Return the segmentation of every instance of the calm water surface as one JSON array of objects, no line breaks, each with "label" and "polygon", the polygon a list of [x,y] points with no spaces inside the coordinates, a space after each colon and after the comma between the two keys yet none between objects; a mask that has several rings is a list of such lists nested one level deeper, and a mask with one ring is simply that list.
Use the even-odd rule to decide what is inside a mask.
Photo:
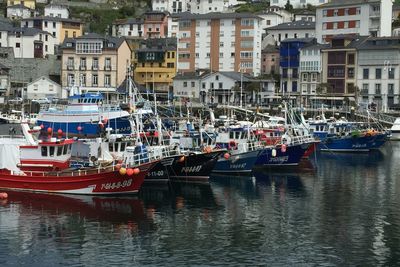
[{"label": "calm water surface", "polygon": [[320,154],[296,169],[275,171],[259,170],[254,177],[233,177],[217,176],[212,178],[209,184],[178,184],[154,186],[146,186],[138,197],[115,198],[111,197],[69,196],[9,192],[9,199],[0,201],[0,266],[224,266],[400,266],[400,143],[391,142],[380,151],[369,154]]}]

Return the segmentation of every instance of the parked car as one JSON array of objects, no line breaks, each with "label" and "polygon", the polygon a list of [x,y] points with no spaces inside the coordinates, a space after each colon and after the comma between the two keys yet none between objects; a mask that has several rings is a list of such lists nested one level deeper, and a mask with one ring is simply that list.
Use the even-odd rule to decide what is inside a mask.
[{"label": "parked car", "polygon": [[23,99],[20,97],[16,97],[16,98],[8,100],[9,103],[12,104],[21,104],[23,103]]},{"label": "parked car", "polygon": [[48,99],[46,98],[41,98],[39,99],[33,99],[32,102],[35,102],[41,104],[48,104],[52,102]]}]

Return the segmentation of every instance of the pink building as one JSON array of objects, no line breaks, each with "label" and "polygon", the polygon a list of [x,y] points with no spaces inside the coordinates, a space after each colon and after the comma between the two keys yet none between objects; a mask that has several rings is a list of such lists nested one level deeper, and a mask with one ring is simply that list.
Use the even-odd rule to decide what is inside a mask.
[{"label": "pink building", "polygon": [[270,75],[275,74],[279,74],[279,57],[280,59],[279,51],[279,47],[271,45],[268,45],[262,50],[261,55],[261,74]]},{"label": "pink building", "polygon": [[168,36],[168,18],[169,14],[168,12],[154,11],[149,11],[144,14],[144,38],[164,38]]}]

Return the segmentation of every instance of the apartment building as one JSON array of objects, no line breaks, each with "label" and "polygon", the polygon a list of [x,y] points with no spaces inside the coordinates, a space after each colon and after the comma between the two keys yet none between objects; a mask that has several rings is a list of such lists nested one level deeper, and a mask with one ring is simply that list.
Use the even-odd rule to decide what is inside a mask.
[{"label": "apartment building", "polygon": [[321,96],[317,95],[322,92],[317,92],[318,87],[322,81],[322,62],[321,49],[327,48],[329,46],[324,44],[310,43],[312,44],[307,44],[300,49],[300,64],[299,68],[300,86],[300,93],[302,97],[302,103],[307,106],[311,99],[316,99]]},{"label": "apartment building", "polygon": [[51,33],[56,39],[57,44],[62,44],[65,38],[75,38],[81,36],[83,33],[83,24],[80,20],[64,18],[47,16],[37,17],[29,18],[21,20],[21,27],[32,28],[36,28]]},{"label": "apartment building", "polygon": [[168,19],[170,16],[168,12],[152,11],[148,11],[144,13],[144,17],[143,32],[144,38],[163,38],[168,37]]},{"label": "apartment building", "polygon": [[344,0],[334,0],[316,8],[316,36],[318,42],[328,42],[334,35],[350,35],[373,36],[382,37],[387,36],[391,36],[392,24],[392,0],[354,0],[350,1]]},{"label": "apartment building", "polygon": [[49,55],[54,55],[56,41],[54,37],[48,32],[44,31],[34,28],[24,28],[14,27],[10,24],[6,23],[0,23],[0,47],[12,47],[16,59],[17,58],[43,58]]},{"label": "apartment building", "polygon": [[98,92],[115,92],[116,88],[125,80],[130,63],[131,51],[127,43],[124,38],[106,37],[92,33],[75,38],[66,38],[61,46],[62,56],[61,79],[63,88],[68,88],[78,84],[83,91]]},{"label": "apartment building", "polygon": [[12,20],[18,20],[20,19],[32,17],[37,15],[39,13],[27,7],[22,4],[17,4],[19,5],[7,6],[6,11],[6,17]]},{"label": "apartment building", "polygon": [[174,13],[188,12],[190,8],[189,5],[190,0],[152,0],[152,10],[156,11]]},{"label": "apartment building", "polygon": [[134,51],[133,63],[134,69],[134,79],[137,84],[144,86],[147,90],[151,92],[155,91],[163,94],[166,96],[168,93],[172,93],[173,78],[176,76],[176,39],[171,39],[157,40],[147,39],[143,45]]},{"label": "apartment building", "polygon": [[357,66],[358,70],[356,83],[359,89],[358,100],[366,104],[374,102],[377,106],[378,110],[386,112],[395,105],[399,104],[400,84],[400,37],[370,37],[357,45],[358,57]]},{"label": "apartment building", "polygon": [[199,69],[210,69],[214,71],[230,71],[250,73],[256,76],[260,74],[261,52],[261,38],[260,17],[252,14],[244,13],[219,13],[199,14],[181,13],[179,17],[178,48],[178,72],[194,72]]},{"label": "apartment building", "polygon": [[124,19],[116,20],[112,25],[112,35],[118,37],[143,37],[143,28],[144,23],[143,19],[139,18],[126,18],[128,19]]},{"label": "apartment building", "polygon": [[285,40],[281,42],[280,47],[280,72],[281,76],[280,93],[284,94],[289,93],[293,93],[298,94],[299,84],[299,78],[300,56],[300,49],[306,45],[315,43],[315,38],[290,38]]},{"label": "apartment building", "polygon": [[348,97],[354,101],[357,93],[356,86],[358,72],[357,57],[357,44],[362,42],[368,37],[364,36],[349,37],[351,36],[337,36],[331,39],[329,46],[321,50],[323,63],[322,76],[322,83],[326,85],[325,94],[332,97],[337,96],[344,97]]}]

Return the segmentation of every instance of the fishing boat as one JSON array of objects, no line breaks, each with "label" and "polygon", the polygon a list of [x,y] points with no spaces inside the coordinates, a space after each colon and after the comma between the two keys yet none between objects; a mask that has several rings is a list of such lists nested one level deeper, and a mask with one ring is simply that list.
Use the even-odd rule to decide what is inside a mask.
[{"label": "fishing boat", "polygon": [[263,152],[264,149],[257,140],[252,139],[251,130],[248,124],[243,126],[239,124],[228,127],[218,134],[215,147],[221,149],[227,149],[228,152],[218,160],[213,170],[213,173],[226,173],[237,174],[250,173],[258,159],[259,155]]},{"label": "fishing boat", "polygon": [[[143,162],[122,166],[118,164],[101,165],[94,167],[79,169],[73,169],[69,168],[70,150],[71,140],[61,140],[54,138],[45,141],[37,140],[26,124],[22,124],[22,128],[26,139],[26,144],[18,143],[21,156],[5,154],[0,155],[3,162],[0,172],[0,188],[11,190],[18,190],[53,193],[80,194],[107,195],[108,194],[130,194],[138,192],[142,184],[145,177],[151,168],[158,162],[154,161]],[[0,152],[5,150],[0,148]]]},{"label": "fishing boat", "polygon": [[349,122],[342,120],[331,122],[325,121],[309,122],[310,131],[313,135],[321,140],[320,144],[318,145],[318,149],[322,151],[343,152],[368,152],[368,151],[381,148],[385,144],[390,134],[386,131],[369,127],[365,128],[360,126],[364,126],[358,123]]},{"label": "fishing boat", "polygon": [[390,140],[400,140],[400,118],[396,118],[393,125],[390,130],[391,131],[391,135]]},{"label": "fishing boat", "polygon": [[40,126],[45,135],[50,131],[55,136],[60,129],[67,137],[79,136],[77,137],[97,137],[108,128],[113,133],[130,134],[132,130],[130,115],[127,111],[121,109],[118,105],[106,104],[104,102],[104,97],[100,94],[84,93],[86,94],[76,94],[69,97],[67,106],[51,106],[46,110],[40,111],[37,118],[36,125]]}]

